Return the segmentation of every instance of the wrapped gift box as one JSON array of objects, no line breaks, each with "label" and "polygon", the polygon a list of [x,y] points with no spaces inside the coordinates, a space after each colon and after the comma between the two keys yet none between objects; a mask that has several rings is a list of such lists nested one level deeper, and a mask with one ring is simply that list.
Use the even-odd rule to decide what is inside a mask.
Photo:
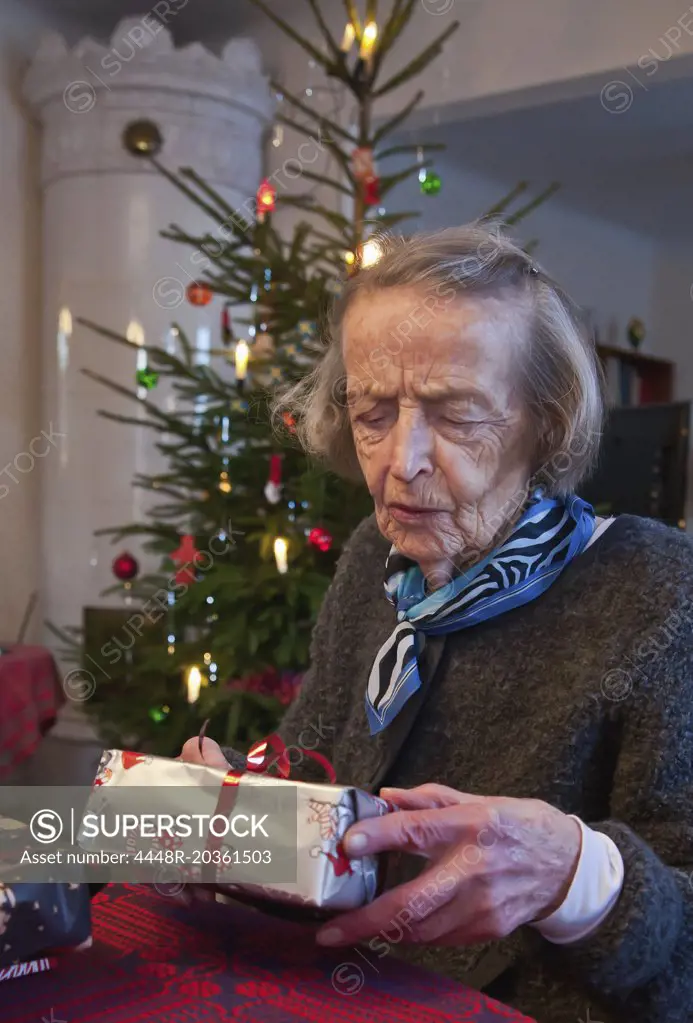
[{"label": "wrapped gift box", "polygon": [[[347,785],[302,783],[258,773],[222,769],[117,750],[104,752],[78,839],[81,848],[93,852],[124,853],[129,849],[133,858],[130,881],[157,880],[142,873],[143,857],[162,864],[159,879],[173,883],[178,880],[209,884],[226,893],[281,902],[333,912],[355,908],[373,900],[378,886],[378,859],[371,856],[350,860],[344,851],[343,839],[348,827],[360,820],[384,814],[392,808],[382,799]],[[140,811],[178,822],[193,803],[197,815],[207,818],[261,819],[271,805],[279,808],[268,813],[271,823],[269,840],[257,835],[240,849],[236,839],[209,833],[184,835],[178,823],[166,835],[146,833],[106,836],[84,827],[86,821],[122,812],[138,794],[133,790],[141,790]],[[134,862],[134,850],[141,859]]]},{"label": "wrapped gift box", "polygon": [[27,825],[0,817],[0,980],[48,969],[48,959],[40,957],[60,950],[87,946],[91,937],[90,892],[88,884],[49,882],[42,883],[22,881],[21,852],[29,845]]}]

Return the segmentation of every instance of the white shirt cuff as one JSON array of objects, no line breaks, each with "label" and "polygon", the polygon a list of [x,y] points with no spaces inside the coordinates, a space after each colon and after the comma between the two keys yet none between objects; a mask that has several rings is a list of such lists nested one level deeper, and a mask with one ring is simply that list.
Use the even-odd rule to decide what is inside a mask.
[{"label": "white shirt cuff", "polygon": [[574,815],[569,815],[579,823],[582,834],[581,850],[575,874],[566,898],[552,914],[544,919],[530,924],[552,943],[565,944],[581,939],[596,930],[610,912],[618,898],[623,884],[624,868],[622,857],[615,843],[605,834],[592,830]]}]

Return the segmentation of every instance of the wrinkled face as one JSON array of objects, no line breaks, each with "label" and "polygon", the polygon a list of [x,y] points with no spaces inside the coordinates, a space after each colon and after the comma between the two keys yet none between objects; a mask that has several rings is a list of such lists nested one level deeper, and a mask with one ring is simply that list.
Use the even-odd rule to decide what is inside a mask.
[{"label": "wrinkled face", "polygon": [[343,347],[350,418],[357,455],[374,503],[380,532],[403,554],[418,562],[433,589],[493,546],[526,497],[532,459],[532,447],[526,412],[519,393],[517,366],[525,345],[528,317],[516,299],[469,295],[435,303],[417,288],[399,287],[359,295],[348,309],[343,324]]}]

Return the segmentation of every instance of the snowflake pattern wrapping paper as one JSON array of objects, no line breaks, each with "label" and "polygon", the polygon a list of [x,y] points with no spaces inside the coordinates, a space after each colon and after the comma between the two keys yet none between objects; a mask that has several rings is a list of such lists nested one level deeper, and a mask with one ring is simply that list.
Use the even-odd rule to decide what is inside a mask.
[{"label": "snowflake pattern wrapping paper", "polygon": [[[27,825],[0,817],[2,856],[0,860],[0,970],[26,960],[35,960],[44,953],[81,946],[89,941],[91,932],[90,893],[87,884],[50,882],[44,883],[13,881],[9,879],[21,874],[19,858],[26,845]],[[15,859],[12,855],[13,845],[19,851]],[[13,976],[12,971],[2,976]]]}]

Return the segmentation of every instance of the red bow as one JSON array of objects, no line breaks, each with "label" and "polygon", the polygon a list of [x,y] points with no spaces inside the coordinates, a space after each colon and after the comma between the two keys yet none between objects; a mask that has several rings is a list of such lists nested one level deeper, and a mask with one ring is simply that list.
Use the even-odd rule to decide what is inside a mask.
[{"label": "red bow", "polygon": [[[255,743],[248,752],[246,770],[255,773],[268,773],[270,767],[276,765],[278,774],[286,780],[290,777],[290,762],[286,745],[278,734],[273,733],[266,738]],[[310,750],[299,747],[288,747],[299,749],[300,753],[309,757],[323,767],[331,784],[336,784],[336,773],[334,767],[326,757],[314,750]],[[269,752],[270,747],[274,754]]]}]

